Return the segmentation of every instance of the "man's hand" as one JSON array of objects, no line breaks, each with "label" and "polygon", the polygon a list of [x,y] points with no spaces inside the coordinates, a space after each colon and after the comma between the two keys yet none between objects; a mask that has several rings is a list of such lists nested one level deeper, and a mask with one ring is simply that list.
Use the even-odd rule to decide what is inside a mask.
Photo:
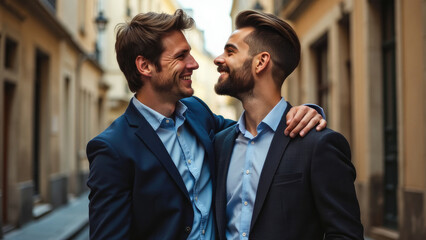
[{"label": "man's hand", "polygon": [[306,135],[310,130],[316,126],[316,131],[320,131],[326,127],[327,123],[325,119],[313,108],[306,106],[302,105],[300,106],[292,107],[289,111],[286,116],[287,122],[287,127],[284,132],[287,137],[289,134],[292,139],[298,134],[302,137]]}]

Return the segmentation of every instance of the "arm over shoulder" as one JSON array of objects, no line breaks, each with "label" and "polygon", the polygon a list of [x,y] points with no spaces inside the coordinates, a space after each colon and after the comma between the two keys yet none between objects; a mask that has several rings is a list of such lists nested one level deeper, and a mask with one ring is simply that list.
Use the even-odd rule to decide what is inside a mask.
[{"label": "arm over shoulder", "polygon": [[185,102],[185,104],[193,102],[202,107],[206,112],[208,116],[208,119],[211,123],[214,129],[214,132],[217,133],[225,129],[230,126],[235,125],[236,121],[228,119],[225,119],[223,116],[214,114],[210,109],[205,102],[203,102],[200,98],[193,96],[195,97],[188,98],[188,102]]}]

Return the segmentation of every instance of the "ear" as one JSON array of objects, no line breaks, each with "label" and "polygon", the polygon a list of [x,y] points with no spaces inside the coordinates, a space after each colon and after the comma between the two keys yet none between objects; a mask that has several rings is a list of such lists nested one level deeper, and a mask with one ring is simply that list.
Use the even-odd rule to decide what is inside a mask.
[{"label": "ear", "polygon": [[267,67],[270,61],[270,54],[267,52],[262,52],[258,54],[257,54],[255,58],[256,58],[256,66],[255,71],[257,74],[265,70]]},{"label": "ear", "polygon": [[151,77],[151,68],[150,63],[147,59],[142,56],[138,55],[135,61],[135,63],[136,67],[140,74],[144,76]]}]

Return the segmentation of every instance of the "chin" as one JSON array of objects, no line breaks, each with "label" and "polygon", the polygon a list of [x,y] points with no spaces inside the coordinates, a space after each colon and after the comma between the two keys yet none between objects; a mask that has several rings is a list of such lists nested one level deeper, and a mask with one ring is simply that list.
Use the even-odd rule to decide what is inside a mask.
[{"label": "chin", "polygon": [[217,83],[220,83],[226,81],[228,78],[224,76],[220,76],[218,79]]},{"label": "chin", "polygon": [[182,92],[183,99],[184,98],[193,96],[194,92],[194,90],[192,89],[189,91]]}]

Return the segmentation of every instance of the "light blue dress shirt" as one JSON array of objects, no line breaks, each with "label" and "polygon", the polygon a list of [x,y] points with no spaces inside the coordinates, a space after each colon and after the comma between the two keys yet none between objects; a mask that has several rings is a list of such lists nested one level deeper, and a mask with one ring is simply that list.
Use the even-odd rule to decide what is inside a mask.
[{"label": "light blue dress shirt", "polygon": [[185,114],[187,108],[182,102],[178,101],[175,110],[174,119],[166,117],[143,104],[133,96],[132,102],[149,123],[163,143],[179,172],[188,191],[192,204],[194,212],[194,219],[191,233],[187,238],[191,240],[200,239],[214,239],[214,234],[213,215],[211,210],[212,198],[212,182],[210,173],[209,164],[204,162],[205,152],[203,146],[199,143],[195,137],[184,123],[186,119]]},{"label": "light blue dress shirt", "polygon": [[235,143],[229,167],[226,186],[227,188],[227,202],[226,215],[227,219],[226,236],[227,239],[238,239],[245,240],[249,238],[249,233],[253,210],[256,197],[257,188],[262,169],[271,143],[276,130],[287,106],[287,102],[282,98],[278,104],[273,108],[257,127],[257,136],[254,137],[250,132],[246,130],[244,115],[244,111],[235,127],[239,133]]}]

